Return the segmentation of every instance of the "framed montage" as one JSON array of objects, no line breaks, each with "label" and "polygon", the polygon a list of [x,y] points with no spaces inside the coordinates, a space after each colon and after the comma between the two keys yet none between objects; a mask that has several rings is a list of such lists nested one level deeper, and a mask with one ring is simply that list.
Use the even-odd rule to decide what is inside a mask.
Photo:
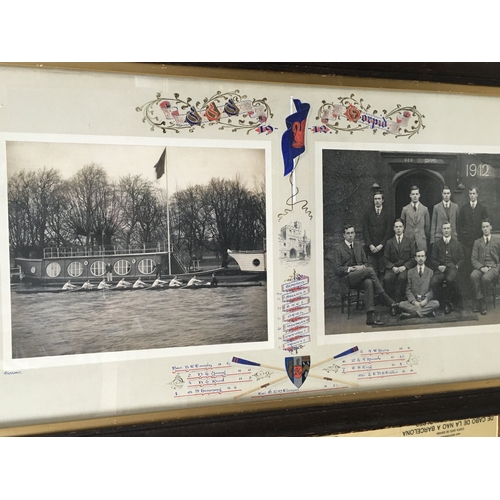
[{"label": "framed montage", "polygon": [[44,433],[110,425],[211,418],[223,415],[256,415],[265,412],[297,411],[330,405],[369,405],[380,399],[499,388],[500,252],[500,147],[497,142],[500,102],[497,90],[426,87],[358,79],[318,79],[311,75],[294,84],[272,74],[132,64],[42,67],[15,65],[0,66],[0,201],[2,205],[0,389],[0,434]]}]

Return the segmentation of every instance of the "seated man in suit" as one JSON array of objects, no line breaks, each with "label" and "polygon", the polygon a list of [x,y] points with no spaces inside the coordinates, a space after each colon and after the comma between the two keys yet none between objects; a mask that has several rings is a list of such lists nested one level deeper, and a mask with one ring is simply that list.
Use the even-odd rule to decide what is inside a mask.
[{"label": "seated man in suit", "polygon": [[408,279],[406,291],[406,301],[399,302],[399,307],[401,311],[400,319],[406,319],[414,317],[435,316],[435,310],[439,308],[439,302],[433,299],[433,292],[431,288],[431,279],[433,275],[433,271],[429,268],[425,266],[426,254],[426,250],[420,250],[416,252],[415,258],[417,265],[408,272]]},{"label": "seated man in suit", "polygon": [[475,241],[472,251],[471,261],[473,269],[470,277],[475,299],[474,312],[479,312],[483,315],[487,315],[487,308],[485,296],[487,292],[498,279],[499,274],[500,254],[500,244],[497,238],[491,234],[492,226],[488,219],[484,219],[481,225],[483,236]]},{"label": "seated man in suit", "polygon": [[365,253],[361,244],[355,242],[355,229],[351,224],[344,226],[344,241],[335,245],[333,252],[334,268],[334,272],[341,280],[341,284],[348,289],[352,288],[364,290],[367,313],[366,325],[381,325],[384,323],[374,318],[374,300],[375,296],[379,296],[380,303],[391,307],[391,314],[396,314],[396,304],[385,292],[373,269],[367,265],[367,258]]},{"label": "seated man in suit", "polygon": [[383,286],[389,296],[395,300],[395,302],[399,302],[404,299],[405,295],[407,276],[407,271],[416,265],[415,258],[415,246],[414,241],[404,235],[405,226],[401,218],[397,218],[394,223],[394,230],[395,236],[387,241],[384,252],[385,272],[383,279]]},{"label": "seated man in suit", "polygon": [[[443,237],[436,240],[432,250],[429,265],[435,272],[431,280],[431,286],[441,303],[445,304],[445,314],[449,314],[453,309],[455,304],[461,300],[461,296],[459,286],[459,269],[461,269],[464,263],[464,251],[462,245],[456,239],[452,237],[452,226],[450,222],[443,222],[440,232]],[[447,285],[447,293],[445,298],[443,291],[442,285],[445,280]]]}]

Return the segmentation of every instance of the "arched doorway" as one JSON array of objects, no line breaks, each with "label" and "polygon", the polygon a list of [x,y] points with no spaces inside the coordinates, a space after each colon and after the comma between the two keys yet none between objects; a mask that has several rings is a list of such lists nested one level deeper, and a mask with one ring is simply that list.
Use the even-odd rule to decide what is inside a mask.
[{"label": "arched doorway", "polygon": [[297,258],[297,252],[295,248],[291,248],[290,251],[290,258],[294,259]]},{"label": "arched doorway", "polygon": [[393,184],[395,195],[395,218],[400,217],[403,207],[410,203],[410,193],[412,185],[418,186],[420,191],[420,202],[429,209],[430,218],[432,214],[433,206],[441,201],[442,197],[441,193],[445,182],[441,174],[432,170],[424,168],[410,169],[405,171],[399,172],[393,177]]}]

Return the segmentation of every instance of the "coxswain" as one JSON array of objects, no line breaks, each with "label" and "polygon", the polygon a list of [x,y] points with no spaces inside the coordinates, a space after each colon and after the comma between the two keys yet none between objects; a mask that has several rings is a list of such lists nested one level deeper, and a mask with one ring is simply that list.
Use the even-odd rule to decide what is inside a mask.
[{"label": "coxswain", "polygon": [[70,280],[69,280],[63,285],[62,289],[65,290],[73,290],[77,288],[77,286],[73,284],[72,284]]},{"label": "coxswain", "polygon": [[170,281],[169,286],[172,287],[178,287],[182,285],[182,282],[177,279],[177,276],[173,276],[175,277]]}]

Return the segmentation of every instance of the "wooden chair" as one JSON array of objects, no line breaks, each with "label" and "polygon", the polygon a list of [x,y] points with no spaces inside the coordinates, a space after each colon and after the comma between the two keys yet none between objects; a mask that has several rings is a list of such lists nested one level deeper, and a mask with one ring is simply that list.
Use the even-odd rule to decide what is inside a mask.
[{"label": "wooden chair", "polygon": [[351,305],[355,304],[357,310],[361,309],[363,304],[362,305],[363,301],[360,295],[364,292],[359,289],[350,289],[346,292],[341,295],[341,313],[344,313],[345,308],[347,308],[347,318],[350,319]]}]

